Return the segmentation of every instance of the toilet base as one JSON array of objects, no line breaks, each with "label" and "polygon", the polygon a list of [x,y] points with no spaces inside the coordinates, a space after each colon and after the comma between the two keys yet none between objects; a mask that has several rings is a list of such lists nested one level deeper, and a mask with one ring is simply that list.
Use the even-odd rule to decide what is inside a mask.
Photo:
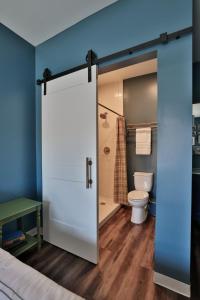
[{"label": "toilet base", "polygon": [[148,211],[146,207],[134,207],[133,205],[132,210],[131,222],[135,224],[139,224],[143,223],[146,219],[148,214]]}]

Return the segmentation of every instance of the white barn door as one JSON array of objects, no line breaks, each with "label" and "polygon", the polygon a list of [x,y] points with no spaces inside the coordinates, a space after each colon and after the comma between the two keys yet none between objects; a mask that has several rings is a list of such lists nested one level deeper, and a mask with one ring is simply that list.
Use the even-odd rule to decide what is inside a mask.
[{"label": "white barn door", "polygon": [[44,240],[83,258],[94,263],[98,263],[98,226],[97,185],[97,106],[96,83],[96,66],[92,66],[92,82],[88,82],[88,68],[84,69],[48,82],[47,85],[47,95],[42,95],[42,170],[43,192],[43,212]]}]

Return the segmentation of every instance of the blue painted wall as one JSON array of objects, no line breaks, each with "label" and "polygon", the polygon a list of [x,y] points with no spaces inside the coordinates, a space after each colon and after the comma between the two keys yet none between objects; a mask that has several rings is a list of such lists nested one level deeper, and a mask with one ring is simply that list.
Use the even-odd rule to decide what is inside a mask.
[{"label": "blue painted wall", "polygon": [[[191,188],[192,166],[191,136],[192,116],[192,37],[188,36],[169,44],[152,49],[158,51],[158,82],[159,86],[158,101],[158,116],[159,126],[158,130],[157,193],[156,245],[155,243],[156,271],[187,283],[190,283],[190,257],[191,219]],[[37,47],[36,52],[36,78],[40,78],[45,67],[50,68],[53,73],[61,71],[84,62],[87,51],[92,48],[100,57],[157,37],[162,32],[172,32],[192,25],[192,0],[184,0],[164,1],[158,0],[121,0],[91,16]],[[40,87],[36,87],[36,123],[37,145],[37,178],[38,196],[41,197],[41,104]]]},{"label": "blue painted wall", "polygon": [[157,178],[157,199],[156,242],[156,251],[155,255],[156,263],[156,270],[167,275],[171,275],[177,279],[186,283],[189,283],[191,228],[191,192],[192,170],[192,50],[192,39],[188,37],[180,40],[175,44],[170,44],[166,47],[162,46],[158,54],[158,121],[159,125],[158,136]]},{"label": "blue painted wall", "polygon": [[9,200],[21,196],[34,197],[36,193],[36,176],[35,143],[35,91],[34,87],[35,81],[35,48],[4,26],[0,23],[0,202]]}]

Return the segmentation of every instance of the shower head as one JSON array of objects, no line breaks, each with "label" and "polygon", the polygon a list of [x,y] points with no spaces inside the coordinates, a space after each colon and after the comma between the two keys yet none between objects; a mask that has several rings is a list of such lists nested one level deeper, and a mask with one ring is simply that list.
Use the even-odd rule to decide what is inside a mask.
[{"label": "shower head", "polygon": [[100,118],[105,119],[107,118],[107,114],[109,113],[106,112],[104,113],[100,113]]}]

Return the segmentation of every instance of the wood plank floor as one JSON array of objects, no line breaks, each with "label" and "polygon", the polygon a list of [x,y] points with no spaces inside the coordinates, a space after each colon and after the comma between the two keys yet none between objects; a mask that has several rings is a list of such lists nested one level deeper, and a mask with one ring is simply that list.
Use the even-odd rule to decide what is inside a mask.
[{"label": "wood plank floor", "polygon": [[39,271],[64,287],[89,300],[151,300],[155,299],[162,300],[181,300],[186,298],[166,289],[153,284],[153,265],[154,243],[154,218],[149,218],[148,221],[141,225],[135,225],[130,222],[130,216],[131,212],[130,208],[121,208],[100,230],[100,263],[96,266],[84,260],[45,242],[39,253],[30,252],[21,256],[21,260]]}]

